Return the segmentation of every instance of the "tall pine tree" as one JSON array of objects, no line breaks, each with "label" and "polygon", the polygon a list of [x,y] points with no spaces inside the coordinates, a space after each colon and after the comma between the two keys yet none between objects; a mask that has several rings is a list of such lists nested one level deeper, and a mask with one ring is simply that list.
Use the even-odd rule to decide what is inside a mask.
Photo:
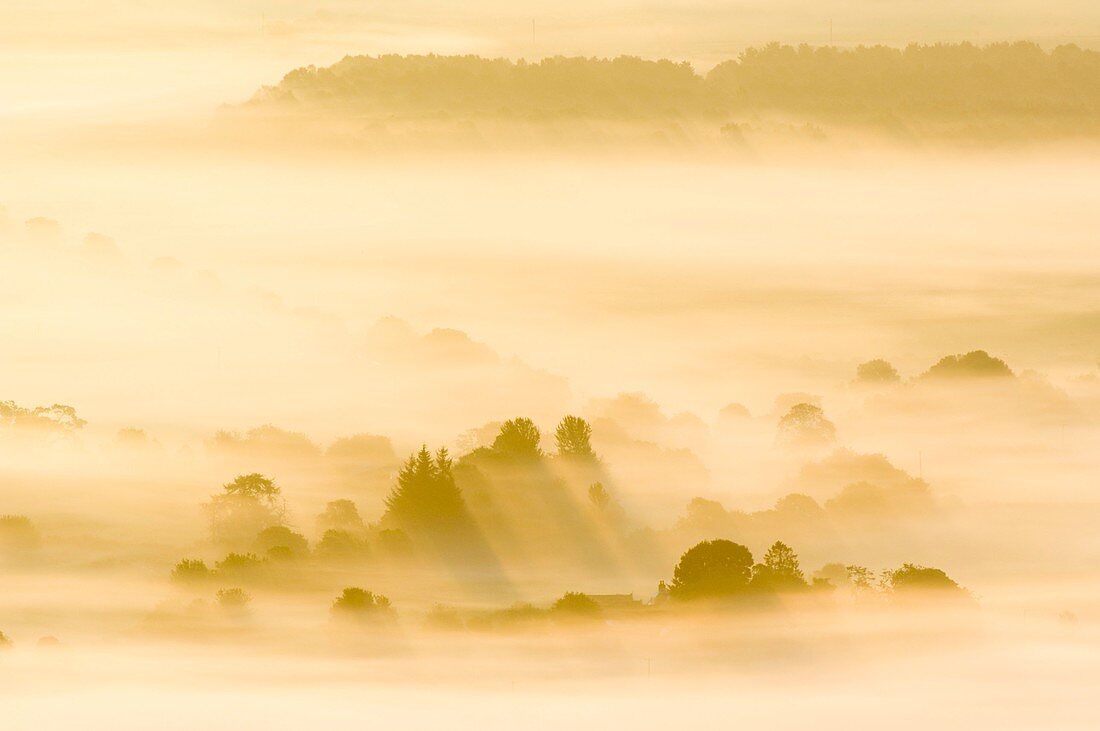
[{"label": "tall pine tree", "polygon": [[452,462],[445,448],[439,449],[434,458],[425,445],[405,462],[398,475],[397,484],[385,501],[387,509],[382,521],[404,528],[440,528],[459,525],[468,519],[465,504],[452,472]]}]

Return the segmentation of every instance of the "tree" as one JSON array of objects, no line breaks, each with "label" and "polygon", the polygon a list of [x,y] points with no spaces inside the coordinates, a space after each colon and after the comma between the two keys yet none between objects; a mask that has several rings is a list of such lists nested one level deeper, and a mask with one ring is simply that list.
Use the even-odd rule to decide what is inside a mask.
[{"label": "tree", "polygon": [[340,618],[360,620],[372,618],[384,618],[392,615],[392,609],[389,599],[382,595],[371,592],[358,587],[348,587],[343,590],[341,596],[334,600],[331,609],[333,615]]},{"label": "tree", "polygon": [[324,453],[325,460],[342,479],[349,485],[359,486],[387,480],[394,470],[401,465],[389,438],[367,434],[358,434],[336,440]]},{"label": "tree", "polygon": [[71,433],[85,426],[87,422],[79,417],[73,407],[62,404],[56,404],[31,408],[22,407],[11,401],[2,401],[0,405],[0,423],[23,429],[49,431],[64,433]]},{"label": "tree", "polygon": [[567,592],[551,605],[551,612],[555,614],[574,617],[596,617],[602,612],[598,603],[586,594],[577,592]]},{"label": "tree", "polygon": [[7,635],[0,631],[0,650],[10,649],[13,645],[13,643],[7,636]]},{"label": "tree", "polygon": [[324,558],[344,560],[364,557],[367,552],[367,546],[363,540],[350,532],[341,530],[329,529],[323,535],[316,547],[317,555]]},{"label": "tree", "polygon": [[853,588],[858,591],[868,591],[874,589],[873,579],[874,579],[872,572],[866,567],[857,565],[847,565],[846,569],[848,581]]},{"label": "tree", "polygon": [[625,518],[625,512],[621,504],[615,500],[601,482],[594,482],[588,488],[588,499],[600,519],[612,523],[621,523]]},{"label": "tree", "polygon": [[425,625],[433,629],[442,630],[457,630],[462,629],[465,625],[462,618],[456,609],[450,606],[441,604],[435,604],[429,610],[425,618]]},{"label": "tree", "polygon": [[281,490],[272,480],[257,472],[239,476],[223,487],[223,493],[212,497],[204,507],[210,517],[212,537],[218,542],[233,542],[246,541],[268,527],[282,525],[285,517],[285,504],[281,497]]},{"label": "tree", "polygon": [[753,557],[747,547],[722,539],[701,542],[684,553],[674,571],[673,580],[669,588],[672,598],[684,600],[727,597],[739,594],[748,587],[753,565]]},{"label": "tree", "polygon": [[612,498],[601,482],[595,482],[590,485],[588,489],[588,495],[590,503],[598,510],[601,511],[608,509],[612,502]]},{"label": "tree", "polygon": [[1003,378],[1010,378],[1015,375],[1004,360],[990,356],[986,351],[979,350],[960,355],[947,355],[931,367],[921,377],[925,379]]},{"label": "tree", "polygon": [[754,567],[754,574],[752,580],[753,585],[758,588],[776,590],[788,590],[805,588],[807,584],[799,565],[798,557],[790,547],[777,540],[769,549],[764,557],[763,563]]},{"label": "tree", "polygon": [[498,455],[519,460],[536,459],[542,455],[540,447],[541,434],[534,422],[527,418],[521,417],[504,422],[490,449]]},{"label": "tree", "polygon": [[590,459],[596,457],[590,443],[592,428],[584,418],[568,415],[561,420],[555,431],[555,437],[558,453],[563,456],[570,456]]},{"label": "tree", "polygon": [[807,403],[794,404],[780,420],[778,425],[780,442],[792,445],[814,445],[829,444],[835,440],[835,426],[826,418],[822,409],[815,405]]},{"label": "tree", "polygon": [[171,574],[171,579],[175,582],[186,584],[191,584],[200,583],[210,578],[212,573],[203,560],[195,559],[183,559],[174,568]]},{"label": "tree", "polygon": [[0,550],[23,551],[38,548],[40,537],[38,530],[27,516],[19,515],[5,515],[0,517]]},{"label": "tree", "polygon": [[819,581],[823,581],[835,588],[845,587],[850,584],[848,568],[839,563],[830,563],[823,566],[813,574],[813,580],[816,585]]},{"label": "tree", "polygon": [[397,484],[385,501],[386,509],[383,522],[411,528],[428,526],[437,527],[460,524],[467,519],[466,507],[460,491],[455,482],[452,470],[452,462],[445,449],[440,449],[433,458],[425,444],[417,454],[410,456],[398,474]]},{"label": "tree", "polygon": [[747,420],[751,418],[751,414],[747,407],[740,403],[736,402],[732,402],[721,408],[718,414],[721,421],[729,423]]},{"label": "tree", "polygon": [[250,595],[240,588],[219,589],[216,594],[216,598],[219,605],[224,609],[235,612],[243,611],[252,600]]},{"label": "tree", "polygon": [[257,534],[255,542],[255,549],[262,554],[268,554],[275,548],[286,548],[285,553],[294,558],[305,557],[309,550],[307,538],[285,526],[269,526]]},{"label": "tree", "polygon": [[909,594],[919,592],[939,592],[944,594],[957,595],[966,594],[965,590],[949,577],[940,569],[905,563],[898,569],[886,572],[884,579],[889,589],[896,594]]},{"label": "tree", "polygon": [[216,575],[220,577],[237,578],[250,578],[255,576],[263,566],[263,562],[253,554],[229,553],[223,560],[215,564]]},{"label": "tree", "polygon": [[875,359],[863,363],[858,366],[856,372],[856,379],[858,383],[871,384],[893,383],[900,380],[900,376],[894,366],[884,359]]},{"label": "tree", "polygon": [[327,503],[323,512],[318,515],[316,520],[318,528],[323,531],[332,530],[355,532],[360,532],[365,528],[364,523],[354,502],[347,499],[339,499]]}]

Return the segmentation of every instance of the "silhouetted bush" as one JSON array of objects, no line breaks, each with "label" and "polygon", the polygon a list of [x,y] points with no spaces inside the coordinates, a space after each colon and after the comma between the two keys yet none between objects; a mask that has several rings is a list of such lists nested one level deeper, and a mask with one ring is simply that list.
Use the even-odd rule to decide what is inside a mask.
[{"label": "silhouetted bush", "polygon": [[302,535],[285,526],[272,526],[259,532],[254,543],[255,549],[264,554],[270,554],[273,549],[279,548],[286,549],[277,553],[289,558],[302,558],[307,556],[309,552],[308,540]]},{"label": "silhouetted bush", "polygon": [[204,561],[197,559],[185,559],[178,562],[171,572],[171,577],[172,581],[184,584],[194,584],[201,583],[211,578],[213,574]]},{"label": "silhouetted bush", "polygon": [[367,555],[368,551],[365,541],[347,531],[331,529],[325,531],[321,540],[317,543],[315,552],[318,557],[323,559],[346,560],[362,559]]},{"label": "silhouetted bush", "polygon": [[885,360],[881,359],[875,359],[861,364],[857,367],[856,374],[856,378],[857,382],[865,384],[874,384],[893,383],[900,380],[900,376],[894,366]]},{"label": "silhouetted bush", "polygon": [[377,536],[377,544],[379,549],[385,554],[391,557],[398,558],[406,558],[411,557],[414,553],[413,545],[406,532],[400,529],[383,529],[378,531]]},{"label": "silhouetted bush", "polygon": [[425,625],[433,629],[446,630],[456,630],[463,629],[465,625],[457,610],[452,607],[438,604],[432,606],[425,618]]},{"label": "silhouetted bush", "polygon": [[331,609],[333,616],[343,619],[361,620],[366,619],[383,619],[392,617],[393,612],[389,599],[384,596],[356,587],[347,587],[333,603]]},{"label": "silhouetted bush", "polygon": [[970,595],[940,569],[905,563],[900,568],[886,573],[885,582],[893,593],[897,595],[940,594],[948,596],[961,598]]},{"label": "silhouetted bush", "polygon": [[215,563],[215,572],[219,578],[230,578],[242,580],[256,577],[261,571],[264,563],[254,554],[229,553],[222,561]]},{"label": "silhouetted bush", "polygon": [[740,403],[732,402],[720,409],[719,416],[720,420],[727,422],[735,422],[745,420],[751,418],[751,414],[747,407]]},{"label": "silhouetted bush", "polygon": [[213,539],[222,542],[243,542],[251,539],[267,527],[282,525],[285,517],[285,505],[281,497],[281,490],[272,480],[258,473],[239,475],[234,481],[223,486],[223,493],[212,497],[204,506],[210,518]]},{"label": "silhouetted bush", "polygon": [[1012,378],[1014,374],[1007,364],[1002,360],[991,356],[984,351],[978,350],[962,355],[947,355],[931,367],[922,375],[922,379],[939,379],[944,380],[978,378]]},{"label": "silhouetted bush", "polygon": [[244,610],[252,600],[250,595],[240,588],[225,588],[217,591],[216,595],[216,599],[220,607],[227,610],[238,612]]},{"label": "silhouetted bush", "polygon": [[551,605],[551,612],[557,615],[571,617],[583,617],[590,618],[599,616],[602,611],[598,603],[585,593],[567,592]]},{"label": "silhouetted bush", "polygon": [[5,515],[0,517],[0,550],[20,551],[37,548],[40,542],[40,535],[37,529],[27,516],[17,515]]},{"label": "silhouetted bush", "polygon": [[365,528],[364,523],[354,502],[347,499],[341,499],[328,502],[323,512],[318,515],[316,520],[318,528],[322,531],[332,530],[350,532],[360,532]]},{"label": "silhouetted bush", "polygon": [[88,422],[78,417],[74,408],[63,404],[30,408],[20,406],[11,401],[0,401],[0,424],[22,430],[61,434],[72,433],[82,428]]},{"label": "silhouetted bush", "polygon": [[835,426],[826,418],[822,409],[818,406],[808,403],[800,403],[794,405],[780,420],[778,426],[778,438],[781,443],[791,445],[822,445],[829,444],[835,441],[836,431]]}]

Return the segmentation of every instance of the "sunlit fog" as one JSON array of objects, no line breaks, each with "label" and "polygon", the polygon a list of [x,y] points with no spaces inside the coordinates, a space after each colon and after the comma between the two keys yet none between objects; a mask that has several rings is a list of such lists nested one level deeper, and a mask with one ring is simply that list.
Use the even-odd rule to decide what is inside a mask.
[{"label": "sunlit fog", "polygon": [[722,2],[558,1],[90,2],[0,2],[0,729],[443,728],[1095,728],[1100,726],[1100,481],[1100,5],[1087,2]]}]

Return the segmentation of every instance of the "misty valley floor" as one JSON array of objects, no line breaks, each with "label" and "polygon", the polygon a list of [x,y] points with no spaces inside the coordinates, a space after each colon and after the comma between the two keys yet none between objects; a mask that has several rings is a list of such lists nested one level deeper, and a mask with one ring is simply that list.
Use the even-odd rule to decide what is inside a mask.
[{"label": "misty valley floor", "polygon": [[770,728],[804,728],[809,725],[887,726],[893,728],[1093,728],[1098,721],[1089,676],[1097,670],[1097,637],[1085,642],[1056,627],[1037,632],[986,628],[967,641],[929,629],[921,645],[900,653],[877,650],[867,639],[852,636],[844,646],[805,636],[795,639],[787,658],[756,662],[713,657],[685,662],[665,646],[646,657],[645,639],[637,637],[640,652],[610,660],[607,647],[583,637],[557,638],[552,651],[530,642],[491,642],[488,649],[468,647],[456,656],[427,637],[396,657],[329,657],[284,655],[264,649],[132,645],[27,649],[5,657],[0,667],[5,689],[5,728],[32,729],[43,725],[186,729],[213,723],[284,729],[383,722],[406,728],[437,728],[442,724],[475,725],[482,728],[548,727],[628,724],[643,729],[685,724],[700,728],[728,728],[731,722]]}]

